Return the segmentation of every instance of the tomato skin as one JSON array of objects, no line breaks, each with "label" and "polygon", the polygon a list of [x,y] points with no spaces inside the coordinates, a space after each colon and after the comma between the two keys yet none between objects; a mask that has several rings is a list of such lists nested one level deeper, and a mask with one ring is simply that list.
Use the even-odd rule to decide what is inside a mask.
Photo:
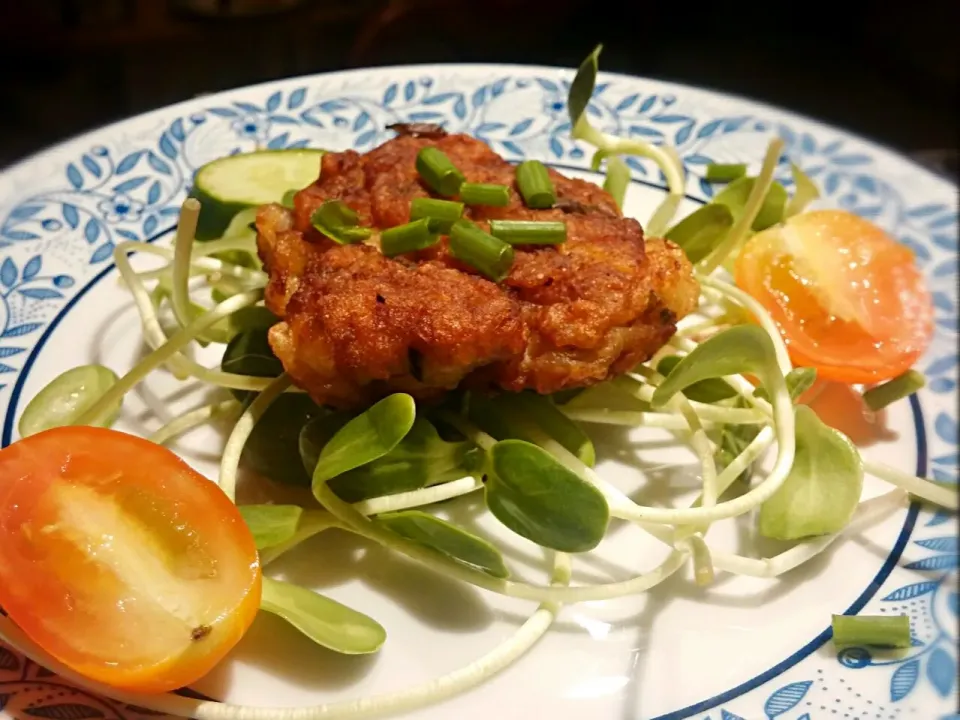
[{"label": "tomato skin", "polygon": [[142,692],[163,692],[186,686],[210,671],[243,636],[259,609],[261,586],[260,566],[253,538],[235,505],[217,487],[167,449],[143,439],[117,431],[88,427],[63,427],[39,433],[0,450],[0,603],[14,622],[37,644],[82,675],[115,687]]},{"label": "tomato skin", "polygon": [[799,214],[778,226],[752,236],[736,260],[735,284],[765,306],[781,332],[795,365],[817,368],[819,378],[848,383],[879,383],[909,370],[927,348],[933,333],[933,312],[931,299],[911,251],[868,221],[844,211],[828,210]]}]

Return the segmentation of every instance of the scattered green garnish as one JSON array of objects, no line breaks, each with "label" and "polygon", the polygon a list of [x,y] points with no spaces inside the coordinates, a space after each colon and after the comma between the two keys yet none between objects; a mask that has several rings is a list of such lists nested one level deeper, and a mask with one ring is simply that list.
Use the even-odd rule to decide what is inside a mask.
[{"label": "scattered green garnish", "polygon": [[907,648],[911,646],[910,622],[908,615],[877,615],[873,616],[857,615],[832,615],[833,643],[838,646],[868,646],[898,648]]},{"label": "scattered green garnish", "polygon": [[877,412],[897,401],[907,397],[917,392],[925,386],[926,382],[924,375],[915,370],[911,369],[892,379],[865,391],[862,396],[865,403],[872,411]]}]

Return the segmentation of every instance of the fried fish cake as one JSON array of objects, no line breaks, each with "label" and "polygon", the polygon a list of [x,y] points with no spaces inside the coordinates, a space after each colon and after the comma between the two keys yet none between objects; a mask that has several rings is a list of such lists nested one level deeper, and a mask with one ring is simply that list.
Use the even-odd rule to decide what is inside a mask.
[{"label": "fried fish cake", "polygon": [[[677,320],[694,310],[700,290],[683,251],[666,239],[645,239],[639,222],[622,216],[611,196],[594,184],[550,171],[559,201],[553,209],[527,209],[515,187],[515,168],[480,141],[465,135],[400,136],[365,154],[349,151],[323,155],[319,181],[297,193],[292,211],[275,204],[261,208],[257,218],[259,254],[270,277],[266,292],[266,306],[282,320],[270,330],[270,344],[292,379],[319,403],[344,408],[361,406],[392,392],[403,391],[430,401],[459,386],[549,393],[598,383],[650,358],[675,332]],[[517,247],[511,273],[500,283],[493,283],[450,255],[446,237],[429,250],[391,259],[380,254],[375,237],[363,244],[339,245],[320,234],[310,223],[311,214],[325,201],[339,198],[357,212],[362,224],[380,230],[409,222],[411,200],[431,195],[414,168],[418,151],[428,144],[441,148],[470,182],[497,183],[512,188],[507,207],[467,207],[465,216],[484,228],[490,219],[561,220],[567,224],[567,241],[559,246]]]}]

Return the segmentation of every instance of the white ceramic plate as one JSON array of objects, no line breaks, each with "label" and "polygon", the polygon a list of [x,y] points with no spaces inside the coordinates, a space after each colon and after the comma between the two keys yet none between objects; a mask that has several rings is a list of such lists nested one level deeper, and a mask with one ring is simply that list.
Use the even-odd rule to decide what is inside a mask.
[{"label": "white ceramic plate", "polygon": [[[774,582],[727,576],[705,591],[681,575],[643,597],[564,608],[556,627],[523,659],[488,683],[451,701],[409,714],[426,720],[549,717],[557,720],[683,718],[799,720],[935,718],[957,709],[957,547],[955,518],[913,507],[838,543],[819,559]],[[399,121],[437,122],[480,137],[509,159],[534,157],[586,178],[590,151],[570,141],[565,99],[571,70],[490,65],[401,67],[340,73],[284,81],[203,97],[100,129],[26,160],[0,175],[0,405],[3,444],[10,444],[26,401],[58,372],[94,360],[124,372],[142,352],[137,315],[110,262],[113,245],[127,239],[166,241],[195,168],[216,157],[261,146],[369,149],[391,137],[384,126]],[[870,457],[954,484],[957,478],[957,188],[879,146],[806,119],[755,103],[683,86],[617,75],[602,75],[590,110],[592,122],[615,134],[664,139],[677,147],[690,173],[685,213],[709,196],[710,186],[700,180],[707,162],[750,162],[755,171],[771,135],[784,137],[788,155],[823,188],[826,203],[868,216],[913,248],[935,296],[937,332],[932,348],[919,364],[930,384],[915,400],[897,404],[874,422],[864,420],[839,390],[823,405]],[[344,658],[317,648],[274,617],[260,617],[230,658],[194,689],[218,699],[255,705],[311,705],[408,687],[466,664],[509,636],[533,607],[460,586],[344,535],[328,532],[272,569],[373,615],[389,630],[388,642],[376,657]],[[8,715],[66,719],[139,717],[144,712],[73,688],[15,651],[0,649],[0,705]],[[675,454],[635,456],[626,434],[594,427],[603,461],[600,471],[648,502],[664,501],[664,481],[644,485],[642,469],[680,463],[669,474],[679,496],[693,488],[689,457]],[[916,646],[901,656],[873,654],[861,648],[837,653],[827,635],[831,612],[909,613]],[[188,390],[158,373],[127,398],[119,427],[142,435],[200,399],[203,389]],[[621,527],[602,547],[601,559],[577,566],[580,580],[623,578],[655,565],[662,551],[637,531]],[[627,211],[644,220],[664,192],[662,180],[649,162],[633,160]],[[210,430],[190,434],[174,448],[196,467],[212,477],[223,438]],[[518,574],[542,582],[541,557],[516,542]],[[715,530],[719,543],[735,546],[738,530],[732,525]],[[777,176],[789,186],[786,164]]]}]

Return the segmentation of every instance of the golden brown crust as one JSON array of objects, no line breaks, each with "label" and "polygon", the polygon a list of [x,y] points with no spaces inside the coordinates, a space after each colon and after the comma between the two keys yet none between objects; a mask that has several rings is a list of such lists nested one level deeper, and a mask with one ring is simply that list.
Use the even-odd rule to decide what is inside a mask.
[{"label": "golden brown crust", "polygon": [[[431,399],[461,384],[546,393],[597,383],[648,359],[674,333],[676,320],[692,311],[700,292],[684,253],[667,240],[645,240],[639,223],[621,216],[612,198],[597,185],[551,172],[558,196],[567,202],[568,209],[528,210],[514,187],[514,168],[480,141],[461,135],[427,138],[406,135],[390,141],[363,156],[351,151],[324,155],[320,180],[297,194],[292,212],[275,205],[262,208],[257,218],[259,252],[271,277],[266,293],[267,306],[283,320],[270,331],[271,345],[291,376],[319,402],[345,408],[366,403],[392,391],[404,391],[422,399]],[[429,196],[415,169],[415,156],[425,144],[441,148],[471,182],[499,183],[512,187],[508,208],[467,208],[467,216],[482,226],[492,218],[561,219],[567,224],[568,242],[557,247],[519,248],[509,276],[498,286],[450,257],[446,240],[415,257],[388,259],[372,245],[337,246],[310,227],[309,215],[327,199],[341,199],[357,211],[363,224],[382,229],[407,222],[412,198]]]}]

